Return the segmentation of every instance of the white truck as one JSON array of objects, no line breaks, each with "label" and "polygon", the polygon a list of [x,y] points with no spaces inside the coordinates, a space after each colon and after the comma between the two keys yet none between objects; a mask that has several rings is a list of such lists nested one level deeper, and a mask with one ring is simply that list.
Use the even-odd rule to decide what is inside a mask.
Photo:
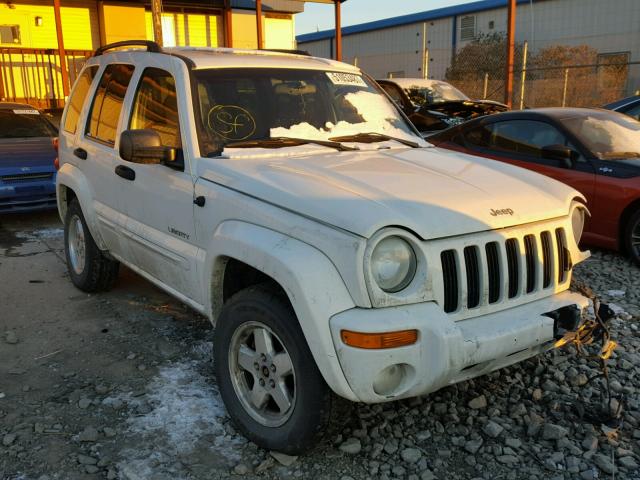
[{"label": "white truck", "polygon": [[330,60],[280,52],[158,47],[154,42],[133,41],[102,47],[86,64],[76,82],[61,121],[57,183],[58,210],[65,226],[65,246],[70,278],[78,288],[91,293],[113,286],[120,262],[207,317],[215,324],[214,365],[221,394],[231,418],[246,436],[264,448],[295,454],[314,446],[328,421],[337,395],[354,402],[376,403],[416,396],[510,365],[549,349],[560,330],[571,328],[588,303],[585,297],[568,291],[573,266],[589,255],[578,247],[587,208],[580,193],[552,179],[502,163],[434,148],[425,142],[374,81],[352,66]]}]

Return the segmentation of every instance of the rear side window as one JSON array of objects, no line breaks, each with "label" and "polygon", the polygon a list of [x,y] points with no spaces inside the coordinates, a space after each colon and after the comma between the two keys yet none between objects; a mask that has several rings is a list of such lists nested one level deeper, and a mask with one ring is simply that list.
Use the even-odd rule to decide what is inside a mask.
[{"label": "rear side window", "polygon": [[135,99],[129,129],[152,129],[160,135],[164,146],[176,148],[181,148],[175,80],[168,72],[155,68],[147,68],[143,72]]},{"label": "rear side window", "polygon": [[461,134],[467,147],[483,148],[487,148],[490,146],[491,142],[492,129],[491,125],[484,125]]},{"label": "rear side window", "polygon": [[524,120],[515,120],[510,122],[498,122],[493,124],[491,147],[498,150],[541,158],[542,156],[542,148],[551,145],[565,145],[567,141],[563,134],[551,125],[544,122]]},{"label": "rear side window", "polygon": [[77,80],[74,90],[69,100],[64,126],[64,130],[72,134],[76,132],[78,121],[90,87],[98,69],[98,66],[92,66],[85,69]]},{"label": "rear side window", "polygon": [[134,66],[122,64],[112,64],[107,66],[103,74],[94,97],[89,118],[86,129],[86,136],[111,145],[115,143],[116,132],[124,98],[134,70]]}]

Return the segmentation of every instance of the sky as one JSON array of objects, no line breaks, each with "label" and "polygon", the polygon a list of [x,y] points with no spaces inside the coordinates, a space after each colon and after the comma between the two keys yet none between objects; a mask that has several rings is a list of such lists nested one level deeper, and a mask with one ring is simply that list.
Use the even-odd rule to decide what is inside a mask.
[{"label": "sky", "polygon": [[[470,3],[471,0],[347,0],[342,6],[342,25],[346,26],[413,13],[459,4]],[[296,35],[334,28],[334,6],[329,4],[321,4],[305,3],[305,11],[295,16],[296,30]]]}]

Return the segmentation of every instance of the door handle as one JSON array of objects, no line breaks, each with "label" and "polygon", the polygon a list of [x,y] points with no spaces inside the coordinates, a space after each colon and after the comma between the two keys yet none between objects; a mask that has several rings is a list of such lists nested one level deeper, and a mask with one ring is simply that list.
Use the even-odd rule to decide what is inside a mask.
[{"label": "door handle", "polygon": [[83,160],[86,160],[88,155],[86,150],[82,148],[76,148],[75,150],[74,148],[73,154],[77,157]]},{"label": "door handle", "polygon": [[134,170],[129,167],[122,165],[118,165],[115,169],[115,173],[119,176],[125,179],[130,181],[134,181],[136,175]]},{"label": "door handle", "polygon": [[613,172],[613,169],[606,167],[601,167],[600,166],[599,171],[605,173],[609,173]]}]

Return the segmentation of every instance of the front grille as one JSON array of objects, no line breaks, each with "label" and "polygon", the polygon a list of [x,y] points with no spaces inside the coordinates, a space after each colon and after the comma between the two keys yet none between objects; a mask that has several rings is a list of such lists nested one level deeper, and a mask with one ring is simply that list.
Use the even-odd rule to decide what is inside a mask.
[{"label": "front grille", "polygon": [[499,247],[498,242],[491,242],[486,244],[485,249],[486,251],[489,288],[489,303],[492,304],[497,302],[500,297],[500,270]]},{"label": "front grille", "polygon": [[25,173],[21,174],[7,175],[0,176],[0,180],[6,183],[22,183],[36,181],[49,180],[53,179],[53,173]]},{"label": "front grille", "polygon": [[551,235],[549,231],[545,231],[541,233],[541,240],[543,259],[543,288],[546,288],[550,286],[552,278],[552,273],[553,251]]},{"label": "front grille", "polygon": [[480,302],[480,267],[478,259],[477,247],[473,246],[464,248],[464,254],[467,282],[467,308],[474,308],[478,306]]},{"label": "front grille", "polygon": [[[556,228],[554,244],[552,232],[547,231],[494,241],[483,242],[478,245],[468,245],[460,249],[448,249],[441,252],[444,310],[448,313],[458,312],[461,308],[471,309],[488,304],[494,304],[500,301],[533,294],[555,285],[554,278],[558,284],[566,281],[572,266],[564,228]],[[461,285],[466,287],[466,291],[461,291]]]},{"label": "front grille", "polygon": [[444,310],[448,313],[456,311],[458,308],[458,296],[459,298],[456,252],[451,250],[441,252],[441,256],[443,275],[443,281],[445,294],[444,301]]},{"label": "front grille", "polygon": [[559,264],[560,268],[558,270],[558,282],[561,283],[565,281],[567,272],[571,267],[571,263],[569,257],[569,253],[566,247],[566,241],[564,229],[559,228],[555,230],[556,236],[556,241],[558,250]]},{"label": "front grille", "polygon": [[509,239],[506,243],[506,248],[508,271],[508,297],[513,298],[517,295],[519,287],[519,266],[518,259],[519,255],[518,250],[518,244],[517,239]]},{"label": "front grille", "polygon": [[532,234],[524,236],[526,265],[526,292],[529,293],[533,292],[536,286],[536,267],[537,263],[536,248],[536,239]]}]

